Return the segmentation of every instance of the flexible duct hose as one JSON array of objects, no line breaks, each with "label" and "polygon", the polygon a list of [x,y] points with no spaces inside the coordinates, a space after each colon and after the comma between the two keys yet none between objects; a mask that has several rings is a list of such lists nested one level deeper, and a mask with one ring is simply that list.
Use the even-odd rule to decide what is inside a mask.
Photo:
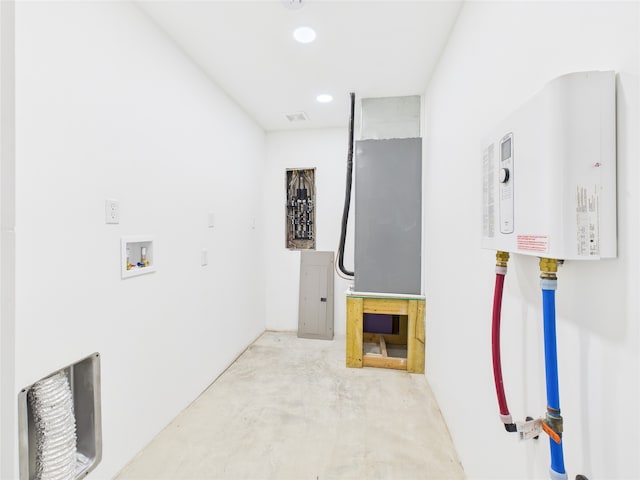
[{"label": "flexible duct hose", "polygon": [[345,197],[341,226],[341,232],[338,253],[338,266],[341,272],[348,276],[354,276],[354,272],[346,270],[344,266],[344,253],[347,227],[351,196],[353,168],[353,155],[354,133],[355,98],[355,94],[350,92],[350,109],[349,132],[349,140],[347,164],[347,173]]},{"label": "flexible duct hose", "polygon": [[550,438],[550,446],[551,462],[550,475],[553,480],[566,479],[567,475],[564,464],[562,438],[562,418],[560,414],[560,408],[557,351],[555,299],[555,291],[557,287],[557,280],[543,278],[541,282],[542,289],[544,336],[545,366],[547,405],[547,422],[561,438],[559,443]]},{"label": "flexible duct hose", "polygon": [[35,383],[30,390],[28,396],[33,414],[36,438],[35,444],[36,479],[41,480],[67,480],[75,478],[76,460],[76,425],[73,407],[73,399],[69,381],[64,373],[60,372],[52,376]]}]

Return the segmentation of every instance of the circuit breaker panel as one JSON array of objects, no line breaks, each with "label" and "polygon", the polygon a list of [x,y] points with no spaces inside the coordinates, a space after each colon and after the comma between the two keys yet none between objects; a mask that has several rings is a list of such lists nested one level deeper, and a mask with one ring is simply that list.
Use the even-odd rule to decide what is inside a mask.
[{"label": "circuit breaker panel", "polygon": [[286,211],[286,248],[293,249],[316,249],[315,232],[315,169],[288,169],[286,173],[286,190],[287,194]]}]

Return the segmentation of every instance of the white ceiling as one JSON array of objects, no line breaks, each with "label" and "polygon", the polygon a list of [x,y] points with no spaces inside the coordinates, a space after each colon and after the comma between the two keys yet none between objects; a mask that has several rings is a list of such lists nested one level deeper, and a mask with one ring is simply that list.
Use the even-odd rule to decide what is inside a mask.
[{"label": "white ceiling", "polygon": [[[438,1],[349,1],[303,0],[302,8],[291,10],[284,5],[293,0],[233,1],[209,0],[140,0],[139,5],[210,77],[267,131],[307,128],[347,126],[349,113],[349,92],[354,91],[358,98],[412,95],[423,93],[463,2],[456,0]],[[310,44],[300,44],[293,40],[292,33],[297,26],[311,26],[317,33],[316,41]],[[305,111],[309,121],[297,123],[288,122],[284,114]],[[314,98],[321,93],[331,94],[335,100],[329,104],[318,104]]]}]

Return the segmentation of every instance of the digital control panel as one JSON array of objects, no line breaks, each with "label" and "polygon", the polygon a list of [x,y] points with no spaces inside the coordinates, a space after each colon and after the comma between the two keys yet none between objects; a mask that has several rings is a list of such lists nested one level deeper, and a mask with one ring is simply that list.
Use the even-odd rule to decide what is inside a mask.
[{"label": "digital control panel", "polygon": [[510,234],[514,232],[514,176],[513,133],[508,133],[501,139],[500,144],[499,184],[500,231],[504,234]]}]

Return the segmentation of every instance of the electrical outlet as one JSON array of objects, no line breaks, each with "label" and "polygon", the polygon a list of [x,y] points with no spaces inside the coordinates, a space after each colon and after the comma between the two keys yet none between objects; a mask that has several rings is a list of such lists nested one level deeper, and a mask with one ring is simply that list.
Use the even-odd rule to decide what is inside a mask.
[{"label": "electrical outlet", "polygon": [[105,202],[105,224],[119,224],[119,201],[111,199],[107,199]]}]

